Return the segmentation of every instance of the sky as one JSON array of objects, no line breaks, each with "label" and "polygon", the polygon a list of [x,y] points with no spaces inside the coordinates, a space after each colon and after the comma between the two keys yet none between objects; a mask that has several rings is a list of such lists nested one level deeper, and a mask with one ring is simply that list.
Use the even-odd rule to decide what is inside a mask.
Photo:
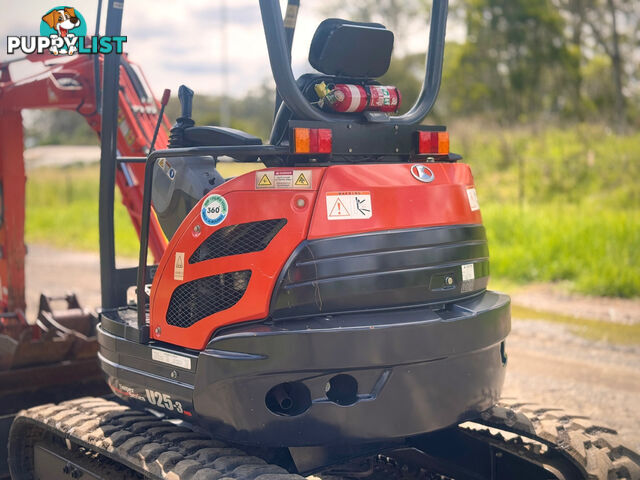
[{"label": "sky", "polygon": [[[125,49],[132,61],[139,64],[157,96],[165,88],[170,88],[175,94],[179,85],[184,83],[197,92],[216,95],[225,92],[228,96],[239,97],[267,82],[271,82],[271,74],[257,0],[125,0],[122,33],[128,37]],[[51,8],[65,4],[50,0],[0,0],[4,12],[11,11],[12,15],[0,15],[0,35],[38,35],[41,17]],[[325,1],[319,0],[302,0],[294,41],[292,67],[296,76],[313,70],[307,60],[309,44],[317,26],[324,18],[320,10]],[[97,0],[74,0],[67,5],[78,9],[86,20],[89,34],[93,35],[95,28]],[[425,51],[427,39],[426,19],[413,26],[405,51]],[[16,77],[35,72],[28,66],[17,64],[12,73]],[[6,52],[6,41],[3,37],[0,60],[14,58]],[[225,81],[224,53],[226,47],[228,74]],[[226,28],[220,18],[224,7],[226,11]],[[286,1],[281,1],[281,9],[285,9]]]}]

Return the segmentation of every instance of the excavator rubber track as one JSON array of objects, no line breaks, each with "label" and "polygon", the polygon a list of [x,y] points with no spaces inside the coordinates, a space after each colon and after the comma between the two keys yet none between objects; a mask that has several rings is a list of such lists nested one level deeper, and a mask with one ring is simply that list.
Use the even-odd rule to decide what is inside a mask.
[{"label": "excavator rubber track", "polygon": [[[82,477],[81,471],[93,472],[83,478],[96,478],[213,480],[224,479],[251,480],[300,480],[304,478],[238,448],[213,439],[188,423],[174,423],[147,411],[136,410],[107,399],[87,397],[61,403],[44,405],[20,412],[12,426],[9,450],[9,462],[13,480],[22,480],[38,478],[34,471],[34,453],[37,448],[44,448],[48,455],[58,455],[70,461],[61,468],[72,478]],[[615,442],[615,431],[592,424],[582,417],[569,416],[558,410],[530,407],[513,403],[499,405],[486,412],[476,421],[460,425],[456,430],[491,445],[498,456],[511,454],[537,465],[547,465],[565,474],[558,478],[609,479],[640,479],[640,456]],[[438,469],[426,469],[422,466],[403,463],[402,454],[391,452],[375,456],[376,465],[370,478],[458,478]],[[339,473],[339,468],[318,473],[318,477],[334,479],[347,476]],[[511,438],[503,432],[512,432]]]},{"label": "excavator rubber track", "polygon": [[100,398],[89,397],[56,404],[43,405],[21,412],[14,422],[10,435],[9,464],[13,480],[34,479],[34,447],[39,444],[56,447],[56,437],[74,450],[81,449],[103,456],[107,459],[101,463],[112,469],[110,460],[131,470],[129,474],[138,473],[140,478],[157,479],[183,479],[204,480],[224,478],[240,480],[299,480],[303,478],[289,473],[284,469],[211,438],[188,424],[178,425],[162,419],[149,412],[131,409],[118,403]]},{"label": "excavator rubber track", "polygon": [[[544,462],[545,456],[560,455],[565,462],[572,463],[576,470],[580,472],[581,478],[590,479],[617,479],[640,480],[640,455],[620,444],[615,430],[596,424],[587,417],[568,414],[560,408],[547,408],[503,398],[500,404],[485,412],[477,423],[481,425],[516,434],[513,438],[505,438],[502,433],[495,433],[486,428],[481,433],[498,442],[500,448],[535,462]],[[523,439],[529,439],[535,442],[527,444]],[[462,424],[461,428],[469,428]],[[541,451],[546,447],[546,452]]]}]

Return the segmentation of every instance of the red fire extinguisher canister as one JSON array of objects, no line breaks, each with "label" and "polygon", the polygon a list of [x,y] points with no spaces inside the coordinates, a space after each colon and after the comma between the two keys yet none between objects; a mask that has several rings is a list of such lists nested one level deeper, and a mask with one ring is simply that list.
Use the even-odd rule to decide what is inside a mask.
[{"label": "red fire extinguisher canister", "polygon": [[367,87],[369,90],[369,102],[367,110],[374,110],[392,113],[397,111],[401,103],[401,94],[397,87],[393,86],[382,86],[372,85]]},{"label": "red fire extinguisher canister", "polygon": [[323,105],[327,105],[330,109],[337,112],[346,113],[362,112],[366,110],[392,113],[397,111],[401,102],[401,96],[399,90],[393,86],[368,85],[364,86],[351,84],[335,84],[329,90],[324,84],[319,84],[315,87]]}]

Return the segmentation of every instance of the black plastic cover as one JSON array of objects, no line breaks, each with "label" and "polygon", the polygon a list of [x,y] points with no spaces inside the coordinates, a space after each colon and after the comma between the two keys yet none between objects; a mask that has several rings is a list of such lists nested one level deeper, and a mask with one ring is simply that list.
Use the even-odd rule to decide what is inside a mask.
[{"label": "black plastic cover", "polygon": [[263,140],[243,131],[227,127],[213,126],[196,126],[185,129],[185,138],[186,146],[220,146],[243,145],[261,145]]},{"label": "black plastic cover", "polygon": [[273,319],[296,318],[312,315],[332,314],[356,311],[446,303],[475,295],[486,289],[489,277],[488,245],[483,225],[455,225],[398,230],[377,231],[361,234],[315,239],[301,243],[286,264],[274,289],[270,310]]},{"label": "black plastic cover", "polygon": [[287,222],[286,218],[282,218],[231,225],[215,230],[194,252],[189,259],[190,264],[223,257],[237,255],[264,250],[271,241]]},{"label": "black plastic cover", "polygon": [[216,162],[212,156],[194,157],[178,157],[166,159],[160,159],[153,167],[152,202],[163,231],[170,240],[186,216],[204,195],[214,188],[224,183],[224,179],[215,168]]},{"label": "black plastic cover", "polygon": [[354,22],[336,18],[330,18],[321,22],[316,31],[312,40],[309,55],[309,62],[316,70],[329,75],[337,75],[349,77],[368,78],[375,78],[384,75],[389,67],[394,39],[393,33],[385,28],[383,24]]},{"label": "black plastic cover", "polygon": [[[502,294],[486,292],[437,310],[427,307],[326,316],[278,322],[269,320],[239,324],[218,331],[205,350],[199,353],[153,341],[145,345],[126,339],[99,326],[100,362],[116,395],[139,408],[148,408],[146,389],[157,391],[181,402],[191,421],[206,429],[215,437],[236,443],[275,447],[288,446],[360,444],[398,439],[436,430],[475,417],[499,400],[506,369],[503,341],[510,329],[509,298]],[[300,407],[279,414],[269,407],[269,392],[281,384],[298,387],[307,401]],[[342,402],[325,387],[348,375],[357,388],[349,402]],[[153,350],[160,350],[185,362],[182,366],[154,360]],[[186,419],[174,410],[164,410],[167,414]],[[297,393],[292,388],[291,399],[297,404]]]}]

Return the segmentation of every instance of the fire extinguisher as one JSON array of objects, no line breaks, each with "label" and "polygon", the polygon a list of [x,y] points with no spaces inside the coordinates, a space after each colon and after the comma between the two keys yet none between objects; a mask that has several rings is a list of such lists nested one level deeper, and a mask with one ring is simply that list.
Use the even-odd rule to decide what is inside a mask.
[{"label": "fire extinguisher", "polygon": [[327,85],[324,81],[315,85],[314,89],[319,99],[318,103],[322,108],[326,108],[336,112],[347,113],[361,112],[366,110],[371,111],[380,111],[389,113],[393,113],[397,111],[401,102],[401,95],[399,90],[394,86],[343,84],[331,84]]}]

